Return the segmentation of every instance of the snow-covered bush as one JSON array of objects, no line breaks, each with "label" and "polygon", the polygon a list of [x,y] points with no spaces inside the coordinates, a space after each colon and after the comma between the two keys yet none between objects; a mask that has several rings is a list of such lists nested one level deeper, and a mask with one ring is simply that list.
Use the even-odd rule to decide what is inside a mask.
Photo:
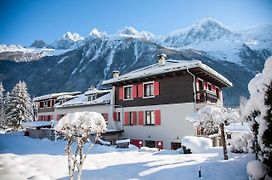
[{"label": "snow-covered bush", "polygon": [[2,84],[2,82],[0,82],[0,128],[4,128],[6,123],[5,124],[4,109],[4,92],[5,90]]},{"label": "snow-covered bush", "polygon": [[[256,180],[265,179],[266,173],[267,175],[267,170],[264,164],[257,160],[253,160],[255,161],[250,161],[247,165],[247,172],[249,176],[249,180]],[[268,177],[267,178],[268,180]]]},{"label": "snow-covered bush", "polygon": [[253,138],[251,133],[243,133],[243,134],[235,139],[231,143],[231,151],[234,153],[253,153]]},{"label": "snow-covered bush", "polygon": [[200,153],[205,151],[211,148],[212,146],[212,142],[210,138],[199,137],[191,136],[186,136],[182,138],[182,146],[183,144],[186,148],[191,149],[191,152],[194,153]]},{"label": "snow-covered bush", "polygon": [[250,82],[248,86],[250,97],[245,106],[243,112],[244,118],[249,120],[254,125],[253,132],[256,136],[256,142],[255,148],[257,151],[257,156],[260,161],[264,163],[264,167],[268,168],[267,169],[268,175],[271,179],[272,177],[272,120],[272,63],[272,57],[270,57],[265,63],[264,67],[263,72],[256,75]]},{"label": "snow-covered bush", "polygon": [[227,152],[225,136],[224,125],[230,124],[231,122],[236,121],[240,118],[240,117],[239,113],[235,110],[230,108],[219,107],[213,106],[205,106],[205,107],[185,117],[187,118],[185,119],[192,123],[194,123],[195,128],[200,128],[202,129],[204,134],[202,135],[207,136],[213,134],[217,134],[219,129],[220,129],[220,135],[223,146],[224,160],[228,159]]},{"label": "snow-covered bush", "polygon": [[[65,150],[68,155],[68,167],[70,179],[73,179],[75,170],[76,167],[78,171],[78,179],[81,179],[82,169],[84,161],[86,158],[88,153],[92,148],[94,144],[98,139],[102,133],[106,131],[106,124],[105,120],[101,114],[94,112],[76,112],[74,113],[70,113],[60,119],[58,123],[55,128],[56,131],[64,136],[67,142]],[[90,146],[85,153],[83,152],[84,146],[87,142],[91,142]],[[72,145],[74,141],[77,146],[73,154]],[[92,140],[90,137],[91,135],[95,137]]]}]

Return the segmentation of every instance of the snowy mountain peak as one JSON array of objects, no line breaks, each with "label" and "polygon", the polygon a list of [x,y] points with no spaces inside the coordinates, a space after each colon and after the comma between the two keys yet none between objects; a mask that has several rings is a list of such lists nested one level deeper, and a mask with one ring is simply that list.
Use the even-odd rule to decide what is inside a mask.
[{"label": "snowy mountain peak", "polygon": [[238,36],[219,22],[209,17],[206,17],[198,22],[184,29],[181,29],[173,32],[169,35],[164,38],[163,42],[166,46],[177,47],[183,47],[185,46],[198,44],[207,41],[213,41],[219,39],[223,37]]},{"label": "snowy mountain peak", "polygon": [[99,37],[100,38],[106,35],[106,33],[102,32],[101,32],[96,28],[94,28],[94,30],[93,28],[89,34],[90,36]]},{"label": "snowy mountain peak", "polygon": [[85,39],[78,34],[79,33],[74,33],[68,32],[62,36],[63,39],[73,41],[75,42],[78,41]]},{"label": "snowy mountain peak", "polygon": [[142,31],[140,32],[135,29],[136,28],[130,27],[125,27],[124,29],[119,31],[118,34],[119,36],[124,37],[130,37],[137,38],[141,39],[148,40],[155,37],[154,36],[152,33],[146,31]]},{"label": "snowy mountain peak", "polygon": [[138,35],[139,33],[135,28],[131,27],[125,27],[124,29],[119,31],[118,34],[121,35],[133,35],[131,36],[135,35]]}]

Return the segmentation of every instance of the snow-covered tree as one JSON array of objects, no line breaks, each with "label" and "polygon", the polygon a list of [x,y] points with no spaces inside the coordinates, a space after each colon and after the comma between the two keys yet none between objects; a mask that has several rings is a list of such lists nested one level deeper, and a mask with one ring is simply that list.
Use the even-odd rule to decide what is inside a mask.
[{"label": "snow-covered tree", "polygon": [[[78,171],[78,180],[81,180],[82,170],[83,164],[89,152],[102,133],[106,131],[106,124],[105,120],[101,114],[94,112],[76,112],[74,113],[70,113],[65,116],[61,118],[56,126],[56,131],[64,136],[67,142],[66,146],[65,151],[68,155],[68,164],[69,176],[71,180],[74,178],[75,167]],[[85,153],[83,152],[84,146],[87,142],[90,142],[90,145]],[[77,145],[76,149],[73,154],[72,145],[74,141]]]},{"label": "snow-covered tree", "polygon": [[10,126],[11,126],[16,129],[18,129],[20,127],[20,123],[23,121],[27,121],[32,120],[32,111],[33,113],[32,103],[29,95],[27,91],[27,88],[25,82],[21,82],[21,81],[15,85],[12,91],[9,96],[9,98],[6,103],[7,107],[6,108],[6,118],[8,121]]},{"label": "snow-covered tree", "polygon": [[[257,137],[256,146],[254,146],[258,148],[257,154],[258,158],[263,164],[263,166],[256,166],[255,169],[261,168],[266,168],[259,171],[268,173],[263,174],[263,179],[268,179],[272,177],[272,138],[271,140],[272,134],[272,67],[272,56],[266,62],[262,73],[257,74],[250,82],[248,86],[250,97],[243,111],[244,118],[248,119],[252,124],[253,134]],[[248,169],[249,175],[253,177],[255,174]],[[251,165],[255,163],[251,163],[250,167]],[[253,167],[249,169],[254,169]]]},{"label": "snow-covered tree", "polygon": [[5,92],[2,82],[0,82],[0,128],[3,128],[5,126],[5,122],[4,107],[4,90]]},{"label": "snow-covered tree", "polygon": [[227,153],[225,136],[224,125],[227,125],[232,122],[236,121],[240,118],[239,114],[236,110],[228,108],[212,106],[205,106],[205,107],[197,111],[186,117],[186,120],[193,123],[196,128],[201,128],[203,131],[203,135],[206,135],[217,134],[219,130],[221,131],[220,135],[222,144],[223,144],[224,159],[228,159]]}]

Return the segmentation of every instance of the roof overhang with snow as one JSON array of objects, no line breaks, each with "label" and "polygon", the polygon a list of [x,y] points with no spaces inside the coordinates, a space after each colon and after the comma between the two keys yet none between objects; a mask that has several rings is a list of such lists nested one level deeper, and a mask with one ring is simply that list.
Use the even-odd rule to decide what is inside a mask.
[{"label": "roof overhang with snow", "polygon": [[127,82],[139,81],[141,79],[145,80],[158,78],[160,77],[164,77],[168,75],[172,76],[187,73],[186,71],[188,70],[196,76],[204,79],[208,79],[210,82],[214,82],[222,87],[231,87],[232,83],[226,78],[222,75],[200,61],[196,60],[190,60],[192,61],[184,60],[167,60],[167,63],[163,66],[159,66],[158,63],[142,68],[133,71],[120,76],[116,78],[109,79],[102,82],[102,85],[106,85],[111,84],[113,85],[124,84]]},{"label": "roof overhang with snow", "polygon": [[54,93],[41,96],[34,98],[33,101],[39,101],[49,99],[53,99],[57,98],[61,96],[72,96],[77,95],[81,93],[80,91],[76,91],[74,92],[68,92]]}]

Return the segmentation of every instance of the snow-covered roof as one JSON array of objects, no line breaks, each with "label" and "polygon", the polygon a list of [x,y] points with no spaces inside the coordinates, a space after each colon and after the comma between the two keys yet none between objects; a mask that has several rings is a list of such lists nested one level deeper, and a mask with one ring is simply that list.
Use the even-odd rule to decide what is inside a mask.
[{"label": "snow-covered roof", "polygon": [[111,91],[111,89],[107,90],[101,90],[94,88],[92,89],[90,89],[84,93],[86,95],[97,94],[110,93]]},{"label": "snow-covered roof", "polygon": [[120,76],[116,78],[109,79],[102,82],[103,85],[110,84],[118,82],[145,77],[172,72],[189,69],[194,68],[200,68],[206,71],[216,77],[225,84],[229,86],[232,86],[232,84],[228,79],[200,61],[196,60],[189,61],[187,60],[173,60],[169,59],[171,60],[167,60],[165,65],[161,66],[157,63],[153,64],[149,66],[138,69]]},{"label": "snow-covered roof", "polygon": [[227,126],[225,126],[225,132],[245,132],[245,133],[250,131],[250,128],[248,124],[246,123],[233,123]]},{"label": "snow-covered roof", "polygon": [[22,122],[21,124],[23,128],[30,127],[41,127],[54,125],[52,124],[55,122],[51,121],[33,121],[29,122]]},{"label": "snow-covered roof", "polygon": [[108,104],[110,101],[110,93],[107,94],[102,96],[92,101],[88,101],[88,97],[84,94],[81,94],[79,95],[75,98],[64,103],[60,105],[55,104],[55,108],[71,107],[78,106],[82,106],[104,104]]},{"label": "snow-covered roof", "polygon": [[72,95],[63,95],[58,97],[57,96],[57,100],[64,99],[70,99],[76,97]]},{"label": "snow-covered roof", "polygon": [[79,91],[75,91],[73,92],[68,92],[54,93],[41,96],[37,97],[32,100],[36,101],[45,100],[45,99],[58,98],[59,96],[70,95],[76,95],[82,93]]}]

